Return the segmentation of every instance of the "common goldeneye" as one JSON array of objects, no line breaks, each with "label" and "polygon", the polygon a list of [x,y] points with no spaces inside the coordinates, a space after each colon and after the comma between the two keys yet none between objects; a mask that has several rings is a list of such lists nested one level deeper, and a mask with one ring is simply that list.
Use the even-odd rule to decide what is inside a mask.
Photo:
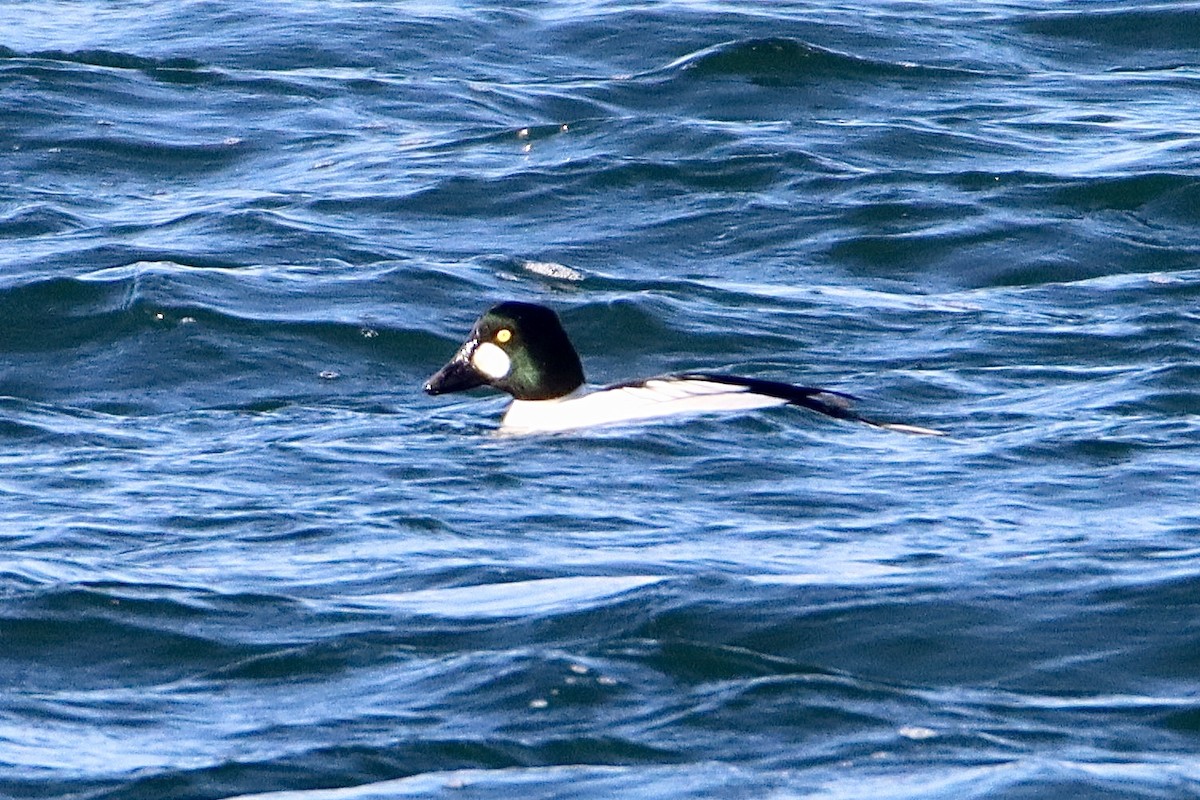
[{"label": "common goldeneye", "polygon": [[499,389],[514,397],[501,422],[501,430],[510,433],[553,432],[688,413],[757,409],[788,404],[801,406],[829,416],[911,434],[944,435],[941,431],[911,425],[879,422],[860,416],[850,408],[856,397],[840,392],[753,378],[698,372],[673,374],[594,389],[586,387],[581,362],[556,313],[543,305],[512,301],[497,304],[481,316],[453,358],[426,382],[424,389],[430,396],[461,391],[485,385]]}]

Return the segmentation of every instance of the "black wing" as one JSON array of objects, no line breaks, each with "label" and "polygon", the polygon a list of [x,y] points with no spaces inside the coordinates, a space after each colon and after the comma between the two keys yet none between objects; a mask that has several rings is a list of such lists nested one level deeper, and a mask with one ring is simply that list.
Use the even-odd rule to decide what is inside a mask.
[{"label": "black wing", "polygon": [[799,386],[783,382],[714,373],[691,372],[670,375],[669,378],[702,380],[734,386],[745,387],[750,392],[777,398],[793,405],[798,405],[823,414],[840,419],[865,421],[852,410],[853,403],[860,399],[850,394],[814,387]]},{"label": "black wing", "polygon": [[790,404],[800,406],[834,418],[855,421],[876,427],[911,434],[941,436],[944,432],[933,429],[899,423],[880,422],[863,416],[854,411],[852,406],[859,398],[847,393],[815,387],[799,386],[787,383],[762,379],[711,373],[688,373],[673,374],[667,378],[703,380],[735,386],[745,387],[748,391],[780,399]]}]

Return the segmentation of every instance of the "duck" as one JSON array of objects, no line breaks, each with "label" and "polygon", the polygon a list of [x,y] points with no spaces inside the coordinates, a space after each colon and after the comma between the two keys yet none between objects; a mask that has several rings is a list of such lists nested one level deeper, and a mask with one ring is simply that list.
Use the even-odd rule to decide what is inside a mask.
[{"label": "duck", "polygon": [[940,436],[945,432],[914,425],[873,420],[852,410],[858,398],[845,392],[756,378],[709,372],[681,372],[597,387],[587,385],[581,360],[555,310],[541,304],[507,300],[491,307],[480,317],[453,357],[424,384],[424,392],[435,396],[489,386],[513,397],[501,420],[499,431],[510,434],[555,433],[683,415],[755,410],[784,405],[798,406],[823,415],[887,430],[917,435]]}]

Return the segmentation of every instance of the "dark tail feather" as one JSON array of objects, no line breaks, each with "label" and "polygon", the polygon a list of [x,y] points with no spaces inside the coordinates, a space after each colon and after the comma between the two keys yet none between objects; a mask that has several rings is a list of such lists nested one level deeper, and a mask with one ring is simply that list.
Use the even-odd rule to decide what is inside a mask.
[{"label": "dark tail feather", "polygon": [[688,379],[697,379],[745,387],[753,392],[781,399],[790,404],[800,406],[834,418],[858,422],[882,429],[915,435],[938,436],[946,435],[944,431],[907,424],[881,422],[862,416],[853,410],[853,405],[859,398],[847,393],[813,387],[798,386],[782,382],[711,373],[685,373],[677,377]]}]

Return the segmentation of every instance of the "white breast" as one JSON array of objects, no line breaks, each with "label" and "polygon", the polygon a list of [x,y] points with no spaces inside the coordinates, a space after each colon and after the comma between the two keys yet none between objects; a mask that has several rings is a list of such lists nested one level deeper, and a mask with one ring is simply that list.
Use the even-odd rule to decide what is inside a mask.
[{"label": "white breast", "polygon": [[540,401],[513,401],[501,422],[501,431],[516,434],[560,431],[682,414],[693,414],[718,411],[748,410],[784,405],[784,400],[751,392],[746,387],[698,379],[652,379],[642,384],[606,389],[589,393],[584,389],[560,399]]}]

